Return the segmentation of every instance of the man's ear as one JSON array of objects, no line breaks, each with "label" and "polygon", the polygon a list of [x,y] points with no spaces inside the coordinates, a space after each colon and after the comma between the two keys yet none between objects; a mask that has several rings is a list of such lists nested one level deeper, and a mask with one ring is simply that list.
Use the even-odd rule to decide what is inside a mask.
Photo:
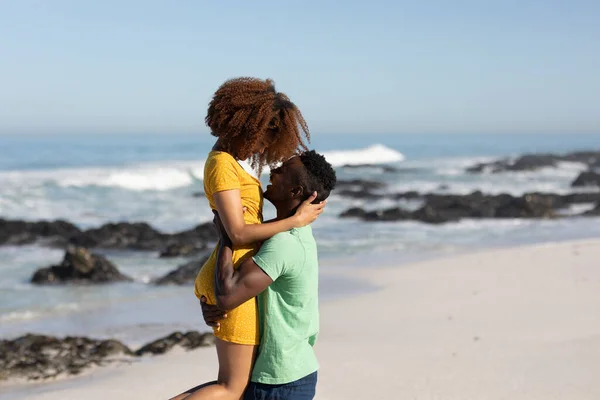
[{"label": "man's ear", "polygon": [[304,197],[305,190],[304,189],[302,186],[296,186],[292,188],[291,193],[291,194],[293,198]]}]

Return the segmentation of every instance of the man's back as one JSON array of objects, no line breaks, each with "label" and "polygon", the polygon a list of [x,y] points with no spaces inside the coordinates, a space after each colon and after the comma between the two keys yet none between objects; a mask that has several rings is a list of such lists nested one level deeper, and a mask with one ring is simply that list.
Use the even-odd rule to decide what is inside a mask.
[{"label": "man's back", "polygon": [[259,353],[252,375],[252,381],[268,384],[283,384],[295,381],[317,371],[318,365],[313,349],[319,329],[318,298],[318,265],[317,248],[310,226],[281,233],[266,241],[259,252],[254,258],[255,263],[273,279],[273,283],[263,292],[258,297],[261,338]]}]

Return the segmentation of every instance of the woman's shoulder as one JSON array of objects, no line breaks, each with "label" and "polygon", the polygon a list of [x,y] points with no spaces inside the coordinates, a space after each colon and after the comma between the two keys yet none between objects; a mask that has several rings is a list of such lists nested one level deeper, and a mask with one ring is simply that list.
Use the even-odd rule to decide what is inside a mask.
[{"label": "woman's shoulder", "polygon": [[239,168],[239,164],[232,155],[226,152],[220,151],[211,151],[208,155],[206,160],[205,165],[210,168],[216,168],[220,166],[227,166],[235,168]]},{"label": "woman's shoulder", "polygon": [[234,157],[228,153],[223,151],[211,150],[208,155],[207,160],[219,160],[230,161],[235,162],[236,161]]}]

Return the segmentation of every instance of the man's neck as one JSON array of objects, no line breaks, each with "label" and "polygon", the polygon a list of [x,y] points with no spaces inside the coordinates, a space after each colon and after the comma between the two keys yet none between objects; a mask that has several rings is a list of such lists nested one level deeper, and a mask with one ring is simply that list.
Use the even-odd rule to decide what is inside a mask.
[{"label": "man's neck", "polygon": [[294,201],[290,203],[276,205],[276,215],[277,213],[276,219],[279,220],[285,219],[294,215],[297,209],[300,205],[301,203],[297,201]]}]

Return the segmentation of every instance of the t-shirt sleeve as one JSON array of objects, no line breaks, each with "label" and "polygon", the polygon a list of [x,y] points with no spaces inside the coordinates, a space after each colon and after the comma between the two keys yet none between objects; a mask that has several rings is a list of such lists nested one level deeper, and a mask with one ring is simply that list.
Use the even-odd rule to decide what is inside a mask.
[{"label": "t-shirt sleeve", "polygon": [[285,232],[276,235],[264,242],[259,251],[253,258],[254,262],[274,281],[281,276],[291,272],[292,268],[299,262],[298,257],[304,257],[303,253],[298,250],[298,244],[289,233]]},{"label": "t-shirt sleeve", "polygon": [[235,164],[236,162],[233,158],[225,154],[218,154],[208,159],[205,166],[204,173],[205,186],[213,193],[229,190],[240,189],[240,181],[238,171]]}]

